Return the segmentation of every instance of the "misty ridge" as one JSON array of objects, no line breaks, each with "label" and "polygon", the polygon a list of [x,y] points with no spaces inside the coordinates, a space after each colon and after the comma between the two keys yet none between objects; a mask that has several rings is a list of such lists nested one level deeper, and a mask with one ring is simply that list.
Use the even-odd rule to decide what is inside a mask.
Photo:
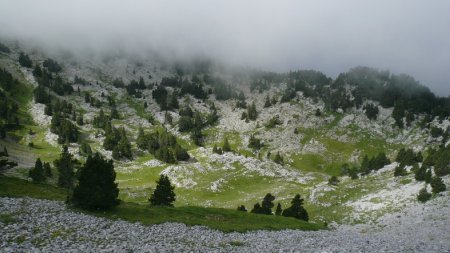
[{"label": "misty ridge", "polygon": [[220,2],[202,1],[135,1],[125,4],[120,1],[80,1],[72,2],[50,1],[24,1],[2,2],[0,10],[1,38],[20,42],[31,48],[37,48],[51,55],[62,57],[71,56],[78,60],[93,59],[107,60],[112,57],[125,57],[140,61],[150,57],[169,62],[189,62],[205,58],[223,66],[234,66],[278,72],[284,72],[300,69],[313,69],[321,71],[333,78],[355,66],[367,66],[413,76],[439,96],[448,96],[450,92],[450,78],[448,71],[450,64],[450,38],[448,31],[450,3],[442,1],[433,4],[420,1],[380,1],[362,2],[353,0],[336,2],[330,1],[224,1]]}]

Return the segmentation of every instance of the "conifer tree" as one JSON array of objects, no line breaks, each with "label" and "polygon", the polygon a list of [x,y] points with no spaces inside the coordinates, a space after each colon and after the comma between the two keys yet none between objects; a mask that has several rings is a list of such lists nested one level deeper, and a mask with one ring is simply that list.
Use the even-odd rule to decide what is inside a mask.
[{"label": "conifer tree", "polygon": [[416,181],[425,181],[426,173],[427,173],[426,168],[426,167],[422,165],[420,168],[415,171],[415,177]]},{"label": "conifer tree", "polygon": [[53,175],[51,169],[50,163],[44,162],[43,166],[45,177],[49,178],[53,177]]},{"label": "conifer tree", "polygon": [[159,180],[157,181],[157,185],[149,200],[151,205],[154,206],[173,206],[173,202],[175,201],[176,197],[175,193],[174,192],[174,186],[172,186],[169,178],[165,175],[161,174]]},{"label": "conifer tree", "polygon": [[435,194],[442,192],[446,190],[446,186],[443,181],[442,178],[436,176],[434,177],[433,177],[430,183],[430,184],[432,188],[432,192]]},{"label": "conifer tree", "polygon": [[419,192],[419,193],[417,197],[418,201],[423,203],[427,201],[432,198],[430,197],[433,195],[427,191],[426,187],[424,188],[422,188]]},{"label": "conifer tree", "polygon": [[119,190],[115,181],[116,175],[114,169],[113,161],[104,159],[98,152],[93,156],[88,156],[86,163],[81,167],[77,175],[78,177],[78,184],[74,189],[71,201],[77,206],[88,209],[102,210],[109,209],[119,204],[118,196]]},{"label": "conifer tree", "polygon": [[258,203],[256,203],[251,211],[251,213],[260,214],[262,209],[260,204]]},{"label": "conifer tree", "polygon": [[247,212],[247,210],[244,205],[240,205],[242,206],[238,206],[237,210],[240,211]]},{"label": "conifer tree", "polygon": [[60,155],[59,159],[55,160],[55,167],[57,168],[58,174],[58,186],[69,189],[73,188],[75,178],[74,177],[74,164],[75,162],[71,155],[68,151],[68,147],[63,145],[63,149],[61,154]]},{"label": "conifer tree", "polygon": [[43,167],[42,161],[38,158],[35,163],[35,166],[29,172],[29,176],[35,184],[36,183],[40,183],[44,181],[45,181],[45,173]]},{"label": "conifer tree", "polygon": [[291,206],[283,211],[282,215],[286,217],[292,217],[306,221],[307,221],[310,219],[306,210],[303,206],[304,199],[301,198],[299,194],[297,194],[293,199],[291,202]]},{"label": "conifer tree", "polygon": [[280,203],[278,203],[276,208],[275,215],[280,216],[282,213],[282,207]]},{"label": "conifer tree", "polygon": [[222,148],[223,153],[224,152],[230,152],[231,150],[231,148],[227,137],[225,137]]},{"label": "conifer tree", "polygon": [[271,215],[272,213],[272,208],[274,207],[274,203],[272,202],[276,199],[275,198],[272,194],[268,193],[267,193],[262,202],[261,207],[261,213],[264,214]]}]

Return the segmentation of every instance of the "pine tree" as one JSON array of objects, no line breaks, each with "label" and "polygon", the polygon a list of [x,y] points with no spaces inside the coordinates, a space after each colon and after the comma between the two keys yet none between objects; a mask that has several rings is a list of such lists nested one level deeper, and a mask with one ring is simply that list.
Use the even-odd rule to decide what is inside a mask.
[{"label": "pine tree", "polygon": [[59,159],[55,160],[55,167],[57,168],[58,174],[58,186],[69,189],[72,189],[74,184],[74,161],[71,154],[68,151],[68,147],[63,145],[63,149],[61,154],[60,155]]},{"label": "pine tree", "polygon": [[274,207],[274,203],[272,202],[276,199],[275,198],[272,194],[268,193],[267,193],[262,202],[261,207],[261,213],[263,214],[272,215],[272,208]]},{"label": "pine tree", "polygon": [[299,194],[297,194],[293,199],[291,202],[291,207],[288,208],[283,211],[282,215],[286,217],[293,217],[302,220],[307,221],[309,220],[309,216],[306,210],[303,206],[304,198],[303,200]]},{"label": "pine tree", "polygon": [[422,188],[419,192],[419,193],[417,197],[418,201],[422,202],[423,203],[429,200],[430,199],[431,199],[432,194],[428,192],[426,188]]},{"label": "pine tree", "polygon": [[394,170],[394,176],[397,177],[401,176],[405,176],[407,173],[405,169],[402,165],[397,166]]},{"label": "pine tree", "polygon": [[242,206],[238,206],[237,210],[240,211],[247,212],[247,210],[244,205],[240,205]]},{"label": "pine tree", "polygon": [[443,181],[442,178],[436,176],[434,177],[433,177],[430,183],[430,184],[432,188],[432,192],[435,194],[442,192],[446,190],[446,186]]},{"label": "pine tree", "polygon": [[226,136],[223,143],[222,150],[224,152],[231,152],[231,148],[227,137]]},{"label": "pine tree", "polygon": [[4,147],[3,156],[8,157],[9,156],[6,146]]},{"label": "pine tree", "polygon": [[43,166],[45,177],[49,178],[53,177],[53,175],[51,169],[50,163],[44,162]]},{"label": "pine tree", "polygon": [[280,203],[278,203],[276,208],[275,215],[280,216],[282,213],[282,207]]},{"label": "pine tree", "polygon": [[114,169],[113,161],[104,159],[98,152],[93,156],[88,156],[86,163],[81,167],[77,175],[78,177],[78,184],[74,189],[71,201],[77,206],[88,209],[102,210],[109,209],[119,204],[118,196],[119,190],[115,181],[116,175]]},{"label": "pine tree", "polygon": [[425,179],[427,171],[425,167],[425,166],[422,165],[420,168],[415,171],[415,177],[416,181],[425,181]]},{"label": "pine tree", "polygon": [[262,210],[261,205],[258,203],[256,203],[251,211],[251,213],[260,214],[261,214]]},{"label": "pine tree", "polygon": [[173,206],[173,202],[175,201],[176,197],[175,193],[174,192],[174,186],[172,186],[169,178],[165,175],[161,174],[159,180],[157,181],[157,185],[149,200],[151,205],[154,206]]},{"label": "pine tree", "polygon": [[35,163],[35,166],[29,172],[29,176],[35,184],[36,183],[40,183],[44,181],[45,181],[45,173],[43,167],[42,161],[38,158]]}]

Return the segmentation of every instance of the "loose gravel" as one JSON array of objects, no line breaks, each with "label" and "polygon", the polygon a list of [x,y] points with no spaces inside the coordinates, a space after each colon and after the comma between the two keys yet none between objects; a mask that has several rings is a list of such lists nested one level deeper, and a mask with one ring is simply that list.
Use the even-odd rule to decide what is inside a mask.
[{"label": "loose gravel", "polygon": [[317,231],[300,231],[294,230],[272,231],[258,231],[243,233],[225,233],[200,226],[189,227],[178,223],[167,223],[159,225],[146,226],[141,224],[95,217],[69,210],[63,202],[25,198],[0,198],[0,241],[0,252],[450,252],[450,217],[449,196],[445,195],[432,200],[426,204],[413,206],[398,213],[383,216],[375,225],[337,225],[329,230]]}]

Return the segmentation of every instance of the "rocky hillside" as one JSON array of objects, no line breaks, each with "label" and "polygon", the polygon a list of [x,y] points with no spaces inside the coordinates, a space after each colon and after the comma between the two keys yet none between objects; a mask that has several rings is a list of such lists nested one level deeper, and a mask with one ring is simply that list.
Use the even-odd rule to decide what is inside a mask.
[{"label": "rocky hillside", "polygon": [[[393,75],[365,68],[353,69],[333,80],[316,71],[303,71],[280,74],[223,67],[206,61],[172,63],[153,56],[133,57],[119,54],[106,57],[94,56],[90,59],[79,59],[75,56],[64,54],[50,55],[18,45],[7,44],[11,52],[0,54],[1,66],[9,71],[22,83],[35,92],[19,103],[26,110],[21,117],[23,128],[7,130],[7,137],[0,141],[0,145],[5,146],[18,166],[6,171],[6,175],[27,178],[29,169],[38,157],[48,163],[58,158],[62,145],[67,143],[73,156],[83,162],[88,149],[114,159],[121,200],[146,204],[159,174],[167,174],[176,186],[177,206],[194,205],[233,208],[243,204],[249,209],[270,191],[285,208],[296,193],[303,195],[312,221],[347,223],[371,222],[385,214],[419,206],[416,196],[424,186],[423,181],[416,181],[413,167],[395,160],[400,149],[407,148],[426,157],[431,153],[430,148],[447,147],[450,122],[448,111],[449,100],[429,95],[429,91],[407,77]],[[141,142],[140,131],[146,135],[153,133],[173,135],[177,144],[169,148],[170,152],[186,150],[189,159],[178,159],[177,155],[164,156],[161,152],[149,150]],[[364,156],[374,157],[383,152],[390,161],[364,172]],[[389,94],[403,85],[411,85],[418,92],[383,100],[376,93]],[[110,148],[105,144],[116,130],[129,142],[123,149]],[[54,127],[56,116],[71,126],[63,130]],[[436,107],[415,106],[426,95]],[[18,62],[22,51],[33,62],[31,67]],[[394,171],[400,166],[405,168],[404,176],[394,177]],[[229,142],[230,152],[221,152],[224,142]],[[338,182],[329,182],[330,176],[337,176]],[[357,178],[350,176],[352,170]],[[248,248],[247,239],[242,239]]]}]

